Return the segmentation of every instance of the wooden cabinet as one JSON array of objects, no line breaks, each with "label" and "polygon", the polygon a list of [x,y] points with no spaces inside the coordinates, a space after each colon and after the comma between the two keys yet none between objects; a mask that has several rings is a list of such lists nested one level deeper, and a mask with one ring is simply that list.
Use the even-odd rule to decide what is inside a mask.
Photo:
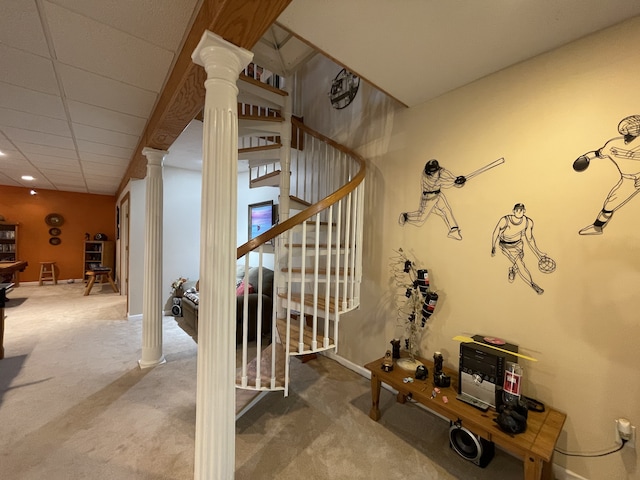
[{"label": "wooden cabinet", "polygon": [[102,266],[111,268],[114,272],[115,254],[114,241],[85,241],[84,246],[83,267],[85,272],[93,268]]},{"label": "wooden cabinet", "polygon": [[18,259],[17,249],[18,231],[18,225],[8,223],[0,222],[0,261],[8,261],[12,262]]}]

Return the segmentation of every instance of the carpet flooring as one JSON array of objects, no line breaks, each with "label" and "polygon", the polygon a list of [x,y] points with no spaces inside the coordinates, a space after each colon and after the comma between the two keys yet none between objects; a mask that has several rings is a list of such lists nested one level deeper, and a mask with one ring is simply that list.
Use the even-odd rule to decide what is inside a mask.
[{"label": "carpet flooring", "polygon": [[[111,291],[111,286],[96,285],[89,296],[84,297],[82,283],[41,286],[23,284],[10,294],[5,323],[5,359],[0,361],[0,478],[14,480],[129,480],[180,480],[193,479],[197,344],[180,328],[173,317],[164,317],[164,350],[167,364],[140,371],[141,320],[126,320],[126,298]],[[381,396],[382,417],[378,423],[367,417],[371,403],[369,380],[321,355],[315,360],[305,363],[292,359],[290,396],[284,398],[281,393],[269,393],[236,422],[236,479],[295,479],[514,480],[523,478],[522,462],[499,449],[489,467],[482,469],[459,457],[448,445],[448,423],[414,404],[396,404],[395,395],[383,389]]]}]

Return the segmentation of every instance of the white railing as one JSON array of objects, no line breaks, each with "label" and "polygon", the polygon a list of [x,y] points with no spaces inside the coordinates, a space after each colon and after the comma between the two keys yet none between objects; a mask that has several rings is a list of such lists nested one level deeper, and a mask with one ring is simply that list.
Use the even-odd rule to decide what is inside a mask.
[{"label": "white railing", "polygon": [[[275,243],[274,274],[274,287],[271,310],[261,309],[256,318],[257,325],[249,326],[248,301],[245,294],[243,309],[241,370],[238,387],[256,390],[283,390],[288,393],[289,355],[299,355],[337,348],[338,326],[340,315],[359,306],[361,275],[361,256],[363,199],[365,166],[362,157],[294,120],[296,138],[292,141],[291,166],[291,193],[312,205],[238,248],[238,261],[245,264],[246,283],[250,264],[263,268],[266,242]],[[269,336],[263,334],[263,318],[271,319]],[[254,287],[259,294],[263,293],[262,276]],[[250,341],[248,332],[256,332],[255,340]],[[255,350],[255,355],[249,354],[249,350]]]}]

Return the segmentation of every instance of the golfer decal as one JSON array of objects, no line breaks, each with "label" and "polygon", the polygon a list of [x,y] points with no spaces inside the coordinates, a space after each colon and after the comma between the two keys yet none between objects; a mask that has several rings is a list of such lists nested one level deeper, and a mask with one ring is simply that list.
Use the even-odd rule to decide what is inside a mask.
[{"label": "golfer decal", "polygon": [[579,235],[601,235],[605,226],[609,223],[614,213],[632,199],[640,190],[640,142],[638,138],[640,134],[640,115],[631,115],[621,120],[618,126],[618,131],[622,136],[613,138],[606,142],[604,146],[598,150],[586,152],[573,162],[573,169],[578,172],[585,171],[589,166],[590,161],[596,158],[609,159],[616,167],[620,175],[620,179],[612,188],[605,199],[601,210],[597,215],[594,223],[579,230]]},{"label": "golfer decal", "polygon": [[501,158],[465,176],[454,176],[451,172],[440,166],[438,160],[432,159],[426,163],[421,176],[421,196],[418,210],[411,212],[404,212],[400,214],[399,221],[400,226],[408,223],[418,226],[423,225],[432,212],[442,218],[447,228],[447,237],[457,240],[462,240],[460,228],[454,217],[453,212],[445,195],[442,190],[453,186],[460,188],[470,179],[477,175],[503,163],[505,159]]},{"label": "golfer decal", "polygon": [[538,249],[533,233],[534,221],[525,215],[526,210],[524,204],[518,203],[513,206],[513,214],[503,216],[498,222],[493,232],[492,239],[491,257],[495,256],[498,246],[510,263],[508,270],[508,282],[513,283],[517,275],[540,296],[545,291],[533,281],[531,274],[524,262],[524,238],[538,259],[538,268],[543,273],[553,273],[557,267],[555,261]]}]

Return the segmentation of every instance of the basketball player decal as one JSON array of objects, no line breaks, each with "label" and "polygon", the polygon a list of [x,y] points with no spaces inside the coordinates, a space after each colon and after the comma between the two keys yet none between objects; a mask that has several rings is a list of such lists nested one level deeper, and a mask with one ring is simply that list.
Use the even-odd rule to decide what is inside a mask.
[{"label": "basketball player decal", "polygon": [[578,172],[583,172],[589,167],[590,161],[597,158],[610,160],[615,166],[620,174],[620,178],[607,195],[605,199],[601,210],[593,223],[579,230],[579,235],[601,235],[605,227],[609,222],[614,213],[632,199],[640,190],[640,134],[640,115],[632,115],[622,119],[618,125],[618,131],[622,136],[615,137],[606,142],[604,146],[598,150],[586,152],[573,162],[573,169]]},{"label": "basketball player decal", "polygon": [[454,217],[453,212],[447,199],[442,190],[451,187],[463,187],[467,181],[475,176],[503,163],[505,158],[501,158],[465,176],[455,176],[448,170],[442,167],[436,159],[429,160],[425,165],[421,175],[421,193],[419,207],[415,212],[402,212],[399,217],[399,224],[402,226],[408,223],[418,226],[423,225],[432,212],[441,217],[446,225],[448,237],[457,240],[462,240],[461,230]]},{"label": "basketball player decal", "polygon": [[510,263],[508,270],[508,282],[513,283],[517,275],[539,295],[543,294],[544,290],[532,280],[532,276],[524,261],[524,239],[538,259],[538,268],[543,273],[553,273],[557,267],[555,261],[546,254],[540,251],[536,243],[533,233],[534,221],[525,215],[526,210],[524,204],[516,203],[513,208],[513,213],[500,218],[493,231],[492,240],[491,257],[495,256],[497,247],[507,257]]}]

